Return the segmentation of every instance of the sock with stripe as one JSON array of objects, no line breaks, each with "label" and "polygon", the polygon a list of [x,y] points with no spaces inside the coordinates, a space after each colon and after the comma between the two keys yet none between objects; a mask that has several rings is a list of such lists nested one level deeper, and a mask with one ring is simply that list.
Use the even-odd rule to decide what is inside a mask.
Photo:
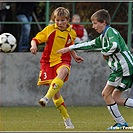
[{"label": "sock with stripe", "polygon": [[61,78],[56,77],[52,82],[48,91],[46,95],[44,96],[47,97],[49,99],[53,97],[60,89],[63,85],[64,84],[63,80],[59,79]]},{"label": "sock with stripe", "polygon": [[107,105],[107,107],[108,109],[113,118],[116,122],[117,123],[124,124],[125,122],[125,121],[120,112],[119,111],[118,107],[116,103],[109,105]]},{"label": "sock with stripe", "polygon": [[129,98],[128,97],[125,101],[124,106],[127,107],[133,108],[133,99]]},{"label": "sock with stripe", "polygon": [[69,118],[69,116],[67,112],[66,106],[65,106],[63,97],[61,95],[60,98],[55,100],[54,98],[53,101],[56,107],[59,111],[61,114],[63,118],[64,119]]}]

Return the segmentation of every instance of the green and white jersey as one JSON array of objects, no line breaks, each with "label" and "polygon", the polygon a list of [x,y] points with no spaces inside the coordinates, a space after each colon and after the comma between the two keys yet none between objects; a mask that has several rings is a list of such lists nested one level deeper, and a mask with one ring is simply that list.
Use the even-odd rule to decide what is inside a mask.
[{"label": "green and white jersey", "polygon": [[118,77],[124,76],[128,76],[133,74],[133,57],[128,48],[124,40],[121,36],[119,32],[115,29],[109,26],[106,26],[106,27],[102,34],[98,37],[91,41],[85,42],[80,43],[75,45],[69,46],[70,49],[82,50],[86,50],[96,48],[101,48],[101,53],[104,55],[109,57],[110,58],[106,59],[108,65],[114,75]]}]

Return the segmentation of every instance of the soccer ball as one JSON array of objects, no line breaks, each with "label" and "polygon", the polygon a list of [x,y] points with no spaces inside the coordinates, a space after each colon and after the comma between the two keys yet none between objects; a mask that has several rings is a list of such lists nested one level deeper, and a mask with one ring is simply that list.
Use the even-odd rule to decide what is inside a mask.
[{"label": "soccer ball", "polygon": [[12,34],[8,33],[4,33],[0,35],[0,51],[3,52],[7,53],[8,52],[13,52],[15,49],[17,45],[16,42],[17,42],[16,39]]}]

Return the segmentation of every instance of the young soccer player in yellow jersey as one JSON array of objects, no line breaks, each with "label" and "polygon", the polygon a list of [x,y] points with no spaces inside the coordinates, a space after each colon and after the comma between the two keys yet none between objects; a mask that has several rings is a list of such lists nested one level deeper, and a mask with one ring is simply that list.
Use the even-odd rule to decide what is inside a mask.
[{"label": "young soccer player in yellow jersey", "polygon": [[71,28],[70,27],[69,21],[70,19],[70,15],[69,10],[63,7],[58,7],[53,13],[53,19],[55,23],[47,26],[34,37],[31,42],[31,53],[36,54],[37,50],[37,45],[42,44],[40,43],[46,42],[46,45],[40,61],[41,66],[40,69],[40,74],[38,82],[38,85],[49,85],[49,87],[48,91],[44,97],[40,99],[39,104],[42,106],[46,106],[49,100],[52,98],[55,105],[59,110],[64,120],[64,123],[66,127],[66,129],[73,129],[74,127],[72,123],[64,103],[64,100],[60,93],[60,90],[63,86],[64,82],[68,80],[68,76],[70,71],[71,63],[71,55],[75,60],[75,61],[79,63],[84,60],[83,59],[82,57],[75,55],[77,54],[73,51],[72,51],[66,54],[58,54],[57,51],[62,48],[67,47],[73,44],[76,37],[76,32]]}]

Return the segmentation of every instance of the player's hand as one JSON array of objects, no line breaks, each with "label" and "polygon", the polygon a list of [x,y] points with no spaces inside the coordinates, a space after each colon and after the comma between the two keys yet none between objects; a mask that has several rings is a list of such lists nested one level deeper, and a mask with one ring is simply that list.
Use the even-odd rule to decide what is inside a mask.
[{"label": "player's hand", "polygon": [[79,63],[85,60],[81,57],[79,56],[77,56],[73,59],[78,63]]},{"label": "player's hand", "polygon": [[72,50],[69,49],[69,47],[65,47],[67,48],[63,48],[57,51],[57,53],[60,53],[58,54],[62,53],[63,54],[68,52]]},{"label": "player's hand", "polygon": [[110,57],[103,55],[103,58],[106,60]]},{"label": "player's hand", "polygon": [[37,50],[37,46],[32,46],[30,49],[31,53],[36,55]]}]

